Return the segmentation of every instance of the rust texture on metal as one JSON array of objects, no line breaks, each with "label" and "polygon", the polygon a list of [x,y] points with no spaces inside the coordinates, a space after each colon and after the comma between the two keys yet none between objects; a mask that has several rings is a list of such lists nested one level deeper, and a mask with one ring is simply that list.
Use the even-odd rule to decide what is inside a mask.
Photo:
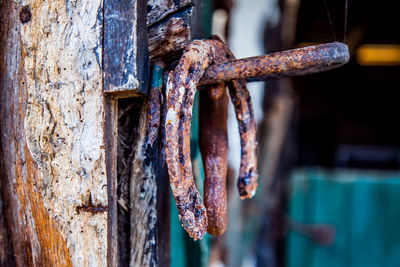
[{"label": "rust texture on metal", "polygon": [[[208,202],[210,210],[209,214],[203,204],[199,193],[194,183],[190,158],[190,124],[195,93],[199,81],[207,67],[212,64],[225,61],[233,58],[232,54],[224,43],[219,40],[197,40],[187,45],[182,57],[174,70],[168,74],[167,89],[167,110],[165,122],[165,155],[172,189],[182,225],[193,239],[200,239],[204,236],[208,222],[208,214],[212,220],[212,224],[208,231],[218,234],[222,234],[226,227],[226,203],[225,180],[226,157],[225,152],[219,155],[214,153],[213,163],[206,161],[206,171],[209,175],[205,190],[210,198]],[[241,165],[238,183],[241,198],[249,198],[254,194],[257,182],[256,129],[250,97],[245,85],[245,80],[230,82],[228,86],[238,121],[241,140]],[[225,86],[212,87],[208,96],[212,99],[216,100],[223,97],[227,93],[223,90]],[[215,140],[214,148],[224,150],[223,145],[217,144],[222,140]],[[219,171],[211,170],[220,167]]]},{"label": "rust texture on metal", "polygon": [[[208,233],[215,235],[220,235],[225,232],[227,225],[226,174],[227,176],[227,153],[228,149],[226,124],[227,116],[227,109],[228,97],[226,93],[226,83],[221,83],[217,85],[209,86],[207,92],[200,92],[200,147],[205,171],[204,192],[204,198],[209,224],[207,229]],[[238,122],[241,141],[241,165],[239,173],[238,187],[241,198],[248,198],[254,195],[257,185],[258,174],[257,171],[257,158],[256,127],[249,92],[247,91],[245,79],[227,83]],[[235,58],[228,47],[216,36],[211,36],[212,41],[207,41],[213,45],[215,53],[212,63],[216,64]]]},{"label": "rust texture on metal", "polygon": [[[227,82],[231,101],[234,106],[235,114],[238,122],[241,146],[241,157],[238,182],[237,183],[239,194],[242,199],[251,198],[255,193],[258,184],[257,155],[256,126],[253,109],[250,96],[246,86],[246,82],[244,79],[232,80],[234,81]],[[223,43],[218,36],[211,36],[215,43],[216,50],[218,51],[218,55],[223,55],[228,62],[236,59],[233,54],[229,49],[226,44]],[[219,64],[217,61],[215,65]]]},{"label": "rust texture on metal", "polygon": [[185,49],[184,53],[175,69],[169,73],[168,78],[166,91],[167,99],[167,110],[165,122],[165,154],[172,191],[175,199],[180,219],[184,228],[194,240],[201,239],[204,235],[208,224],[206,210],[204,206],[199,192],[195,185],[192,172],[192,168],[190,156],[190,123],[192,116],[192,108],[197,84],[204,72],[204,69],[210,65],[212,53],[211,52],[212,48],[209,44],[203,41],[192,41]]},{"label": "rust texture on metal", "polygon": [[348,46],[342,43],[336,42],[331,43],[316,45],[269,54],[253,57],[228,61],[210,66],[205,72],[198,85],[203,85],[238,79],[246,79],[251,81],[258,80],[265,80],[271,78],[297,76],[320,72],[333,69],[341,66],[347,63],[350,59]]},{"label": "rust texture on metal", "polygon": [[[209,40],[197,40],[186,45],[182,56],[175,69],[169,73],[167,80],[166,99],[166,110],[162,117],[162,139],[171,186],[181,221],[184,228],[194,240],[201,239],[207,231],[212,234],[219,235],[225,231],[227,222],[226,192],[227,154],[227,133],[226,128],[227,104],[228,100],[226,90],[227,86],[234,107],[238,123],[241,142],[241,161],[238,182],[238,188],[241,199],[251,198],[255,193],[258,183],[256,127],[250,95],[246,87],[246,80],[261,80],[274,77],[301,75],[320,72],[338,67],[348,62],[349,58],[348,46],[341,43],[332,43],[313,46],[250,58],[236,60],[230,50],[218,37],[214,36]],[[208,89],[201,92],[200,129],[200,145],[205,171],[205,206],[194,183],[190,155],[190,124],[195,93],[197,86],[210,85],[201,87]]]},{"label": "rust texture on metal", "polygon": [[[204,236],[206,229],[209,233],[218,235],[223,233],[226,228],[226,182],[227,156],[226,109],[227,102],[226,87],[228,87],[231,100],[234,106],[239,128],[241,143],[241,160],[238,183],[239,194],[242,199],[251,198],[255,193],[258,183],[256,127],[250,95],[246,87],[246,80],[260,80],[273,77],[294,76],[320,72],[338,67],[348,62],[349,58],[348,46],[341,43],[332,43],[313,46],[250,58],[236,60],[230,50],[218,37],[214,36],[209,40],[197,40],[186,45],[183,55],[175,69],[169,73],[167,82],[166,103],[167,109],[164,123],[164,136],[165,157],[170,178],[170,182],[182,224],[191,237],[196,240]],[[201,93],[200,130],[200,143],[205,171],[205,206],[194,183],[190,158],[190,124],[195,93],[197,86],[215,84],[204,88],[209,89]]]},{"label": "rust texture on metal", "polygon": [[228,102],[229,100],[225,82],[220,84],[208,86],[209,90],[204,90],[200,91],[200,105],[199,118],[200,116],[199,139],[200,149],[204,167],[205,178],[204,181],[204,203],[207,210],[208,223],[207,232],[213,235],[220,235],[225,232],[227,225],[227,201],[226,182],[228,166],[227,157],[228,159],[228,136],[227,132]]},{"label": "rust texture on metal", "polygon": [[246,84],[244,80],[236,80],[228,83],[230,97],[235,109],[235,112],[238,123],[241,142],[241,158],[238,182],[237,183],[238,188],[241,199],[251,198],[255,193],[258,184],[257,155],[256,126],[250,95],[246,88]]},{"label": "rust texture on metal", "polygon": [[106,212],[108,211],[108,207],[107,206],[99,205],[91,205],[86,206],[80,206],[76,207],[76,210],[78,214],[82,211],[92,213],[94,213],[92,214]]},{"label": "rust texture on metal", "polygon": [[100,204],[95,205],[92,201],[91,193],[89,191],[89,195],[88,202],[86,205],[81,205],[76,207],[76,211],[78,214],[82,211],[84,212],[88,212],[94,214],[99,213],[108,212],[108,206],[104,206]]}]

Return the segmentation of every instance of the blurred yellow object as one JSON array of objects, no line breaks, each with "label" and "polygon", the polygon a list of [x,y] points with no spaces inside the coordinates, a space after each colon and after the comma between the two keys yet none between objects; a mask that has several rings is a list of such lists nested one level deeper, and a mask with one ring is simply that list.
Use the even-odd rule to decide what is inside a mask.
[{"label": "blurred yellow object", "polygon": [[400,65],[400,45],[382,44],[366,44],[358,47],[356,51],[356,59],[359,65],[366,66],[393,66]]}]

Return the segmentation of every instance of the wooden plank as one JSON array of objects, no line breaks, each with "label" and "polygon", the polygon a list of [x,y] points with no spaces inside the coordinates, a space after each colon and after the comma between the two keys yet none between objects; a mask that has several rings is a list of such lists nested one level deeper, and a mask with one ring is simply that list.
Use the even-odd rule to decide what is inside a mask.
[{"label": "wooden plank", "polygon": [[147,93],[148,71],[148,52],[146,22],[146,7],[147,1],[143,0],[104,0],[103,59],[103,76],[104,92],[121,94],[125,96],[129,96]]},{"label": "wooden plank", "polygon": [[108,248],[107,253],[107,260],[108,266],[118,266],[119,260],[118,231],[117,193],[117,168],[118,126],[118,100],[111,96],[105,97],[105,124],[104,131],[106,154],[106,164],[107,184],[108,202],[107,241]]},{"label": "wooden plank", "polygon": [[186,9],[194,5],[195,4],[193,0],[170,1],[166,0],[148,0],[147,3],[147,26],[151,26],[157,23],[161,20],[166,18],[166,17],[170,15]]},{"label": "wooden plank", "polygon": [[105,160],[105,147],[103,137],[103,99],[101,79],[101,37],[101,27],[102,1],[90,1],[69,2],[61,1],[24,1],[23,4],[30,15],[20,20],[19,14],[23,9],[21,1],[3,1],[1,11],[2,15],[1,54],[1,116],[0,120],[1,130],[2,186],[5,201],[7,205],[7,222],[12,237],[13,251],[18,266],[105,266],[107,249],[107,212],[93,213],[82,210],[79,214],[76,207],[90,204],[107,206],[107,186]]},{"label": "wooden plank", "polygon": [[149,106],[146,102],[141,111],[137,130],[136,141],[134,151],[134,155],[131,167],[130,192],[130,210],[131,238],[130,266],[157,266],[157,246],[160,242],[157,238],[156,234],[157,212],[156,207],[157,199],[156,166],[154,163],[158,163],[158,150],[149,148],[147,144],[148,114]]},{"label": "wooden plank", "polygon": [[[22,6],[18,1],[2,3],[1,13],[4,22],[1,33],[1,157],[3,161],[2,177],[6,181],[2,185],[5,201],[7,201],[7,220],[12,238],[13,256],[15,254],[16,263],[21,266],[103,266],[120,264],[120,252],[118,248],[118,213],[116,212],[116,132],[117,101],[112,97],[106,99],[103,96],[102,77],[105,85],[111,81],[103,77],[101,63],[110,59],[103,53],[103,14],[105,20],[111,20],[120,26],[121,21],[115,20],[115,13],[103,12],[102,1],[81,1],[76,3],[52,1],[53,2],[33,1],[24,2],[30,15],[24,14],[23,23],[18,20]],[[161,258],[167,258],[169,242],[167,224],[160,224],[164,219],[158,220],[155,227],[147,227],[146,220],[154,215],[148,211],[162,213],[163,218],[169,218],[162,200],[169,196],[165,192],[160,202],[154,203],[155,184],[165,184],[165,181],[151,179],[151,184],[145,188],[149,198],[142,207],[150,205],[150,209],[137,221],[138,217],[132,217],[132,230],[137,224],[147,227],[147,235],[137,235],[139,241],[145,236],[145,244],[151,246],[149,254],[146,247],[139,262],[152,264],[156,252],[158,264]],[[149,80],[138,72],[139,86],[133,88],[127,76],[122,75],[122,79],[107,88],[117,88],[117,97],[144,94],[147,87],[143,82]],[[132,193],[148,174],[133,176]],[[109,69],[103,68],[105,74],[117,77],[120,70],[114,73]],[[110,212],[103,208],[98,212],[86,212],[110,204]],[[122,9],[131,10],[132,5],[122,6],[115,1],[111,3]],[[168,245],[154,252],[154,245],[164,242]],[[121,58],[113,63],[129,62],[132,58]],[[104,23],[105,37],[111,24]],[[111,8],[109,0],[103,3]],[[127,73],[134,72],[130,65]],[[130,27],[130,36],[135,35]],[[135,60],[141,67],[140,59]],[[157,179],[166,179],[160,175]]]},{"label": "wooden plank", "polygon": [[148,36],[149,40],[149,44],[150,58],[153,61],[159,58],[166,59],[169,61],[168,57],[175,53],[181,53],[183,46],[189,42],[192,38],[192,34],[191,32],[192,28],[191,23],[193,8],[191,7],[173,15],[167,19],[160,22],[156,24],[149,28]]},{"label": "wooden plank", "polygon": [[118,144],[118,177],[117,186],[118,218],[119,266],[169,266],[169,190],[169,186],[167,173],[159,156],[158,144],[159,138],[156,139],[153,147],[148,145],[148,123],[149,101],[145,98],[128,98],[119,100]]},{"label": "wooden plank", "polygon": [[168,202],[164,200],[168,197],[168,181],[158,156],[158,150],[157,139],[154,148],[147,146],[147,135],[149,102],[144,98],[127,98],[118,100],[118,175],[111,185],[116,188],[112,192],[115,196],[117,217],[114,222],[119,231],[113,231],[117,240],[118,253],[117,266],[164,266],[168,262],[169,244]]},{"label": "wooden plank", "polygon": [[[169,264],[169,226],[168,191],[169,185],[165,170],[159,157],[157,135],[153,147],[148,146],[149,100],[145,97],[119,99],[118,118],[118,173],[117,181],[112,185],[116,187],[115,199],[117,199],[117,219],[118,229],[117,234],[119,255],[118,266],[163,266]],[[162,71],[157,73],[156,84],[162,84]]]},{"label": "wooden plank", "polygon": [[1,38],[1,101],[0,123],[1,127],[1,156],[2,162],[1,171],[4,199],[7,204],[7,220],[9,224],[16,263],[20,266],[39,265],[46,265],[57,263],[70,264],[70,256],[65,241],[55,223],[43,205],[43,201],[33,187],[33,183],[40,182],[37,165],[35,165],[27,149],[24,132],[24,118],[27,106],[26,81],[23,65],[24,60],[23,45],[20,41],[20,21],[17,20],[21,6],[14,2],[7,1],[2,3],[1,10],[2,25]]}]

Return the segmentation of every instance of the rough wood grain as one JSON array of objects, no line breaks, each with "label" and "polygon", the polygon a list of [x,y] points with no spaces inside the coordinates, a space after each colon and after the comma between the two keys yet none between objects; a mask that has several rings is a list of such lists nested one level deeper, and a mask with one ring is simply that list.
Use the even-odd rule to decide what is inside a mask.
[{"label": "rough wood grain", "polygon": [[182,1],[162,0],[148,0],[148,7],[147,21],[148,29],[148,39],[150,60],[154,62],[160,58],[167,62],[170,62],[178,58],[182,50],[183,46],[193,39],[200,37],[201,14],[202,4],[200,0],[186,0]]},{"label": "rough wood grain", "polygon": [[[103,100],[101,80],[101,22],[98,15],[102,13],[101,1],[35,1],[6,1],[5,8],[1,10],[6,14],[1,40],[3,48],[2,56],[1,105],[1,132],[2,157],[4,161],[3,190],[4,196],[9,206],[7,210],[7,219],[12,232],[12,241],[17,264],[21,266],[90,266],[106,266],[107,238],[107,213],[94,214],[84,212],[76,213],[76,207],[87,204],[90,194],[94,204],[101,204],[107,207],[107,184],[105,172],[105,147],[103,137]],[[24,5],[31,11],[31,19],[23,24],[19,20],[19,13]]]},{"label": "rough wood grain", "polygon": [[151,93],[149,98],[142,97],[118,99],[118,180],[117,184],[118,224],[119,266],[169,266],[169,190],[168,178],[165,170],[162,165],[162,160],[159,154],[159,132],[160,96],[158,92],[162,82],[162,72],[157,66],[156,78],[157,82],[153,82]]},{"label": "rough wood grain", "polygon": [[161,182],[169,179],[158,169],[162,168],[158,152],[158,131],[152,136],[156,138],[153,146],[149,146],[148,132],[149,119],[148,114],[149,108],[149,101],[145,98],[138,97],[134,98],[119,99],[118,108],[118,176],[117,188],[118,222],[119,266],[166,266],[169,258],[164,255],[165,247],[169,248],[169,229],[168,217],[164,215],[168,212],[168,184]]},{"label": "rough wood grain", "polygon": [[104,0],[104,27],[103,31],[104,35],[103,48],[103,62],[104,92],[109,93],[118,93],[131,96],[137,94],[143,94],[147,92],[148,70],[148,53],[146,23],[146,0]]},{"label": "rough wood grain", "polygon": [[[1,184],[5,182],[0,181],[0,266],[15,266],[15,261],[14,254],[10,237],[10,235],[6,219],[5,209],[4,204],[4,200],[1,188]],[[0,169],[4,168],[4,164],[0,162]],[[2,177],[5,177],[2,173],[0,170],[0,175],[2,175]],[[0,155],[2,154],[1,151],[1,147],[0,150]],[[1,129],[1,124],[0,127]]]},{"label": "rough wood grain", "polygon": [[172,14],[185,9],[194,5],[194,1],[192,0],[183,0],[179,1],[167,0],[148,0],[147,3],[147,25],[149,26],[153,25],[163,19]]},{"label": "rough wood grain", "polygon": [[175,14],[167,19],[160,22],[156,24],[149,28],[148,32],[148,36],[150,56],[150,60],[154,61],[159,58],[164,58],[169,57],[174,53],[181,52],[182,48],[186,44],[192,39],[191,28],[191,23],[190,23],[193,10],[190,6],[188,9]]},{"label": "rough wood grain", "polygon": [[118,229],[119,231],[118,222],[117,199],[117,166],[118,158],[117,160],[118,137],[118,100],[111,95],[104,98],[105,118],[105,125],[104,130],[106,154],[106,167],[108,195],[108,216],[107,229],[108,227],[107,242],[108,249],[107,252],[107,266],[118,266],[120,253],[118,244],[119,240]]},{"label": "rough wood grain", "polygon": [[[11,240],[11,229],[8,227],[6,217],[6,209],[5,202],[7,199],[4,194],[8,185],[7,182],[6,159],[3,155],[5,150],[10,143],[9,142],[3,145],[3,137],[5,133],[4,128],[12,120],[5,120],[4,116],[4,112],[7,108],[4,101],[7,100],[7,95],[13,86],[18,85],[19,81],[18,80],[12,81],[10,76],[11,70],[17,68],[17,64],[21,61],[19,57],[14,57],[14,64],[10,64],[13,57],[7,54],[11,49],[20,50],[19,44],[15,44],[15,47],[9,40],[15,36],[15,27],[8,17],[17,15],[14,3],[6,2],[0,2],[0,21],[2,25],[0,28],[0,266],[15,266],[15,255]],[[20,73],[16,70],[14,75],[18,76]],[[10,213],[11,209],[8,209],[8,213]]]},{"label": "rough wood grain", "polygon": [[[18,266],[100,266],[115,265],[119,262],[119,255],[117,238],[118,228],[113,227],[118,215],[116,211],[116,191],[117,102],[112,97],[105,99],[103,95],[101,65],[102,61],[102,32],[103,16],[102,1],[29,1],[1,2],[1,80],[1,160],[2,191],[7,204],[7,222],[10,229],[12,247],[10,255],[14,255]],[[156,201],[157,184],[162,188],[167,188],[162,175],[156,177],[157,169],[162,170],[159,159],[150,160],[139,156],[141,142],[139,138],[132,171],[130,190],[133,196],[130,202],[132,228],[131,243],[131,265],[138,263],[149,265],[160,264],[168,262],[168,252],[160,242],[168,242],[168,213],[165,208],[168,200],[168,191],[160,192],[161,199]],[[191,31],[192,7],[183,3],[172,13],[162,13],[159,18],[165,19],[165,24],[172,28],[178,22],[179,27],[184,28],[183,39],[176,35],[170,35],[172,46],[167,52],[179,50],[185,41],[192,38]],[[110,213],[77,212],[76,207],[90,204],[90,199],[97,205],[107,206],[107,199],[111,205],[109,209]],[[138,129],[145,127],[144,107]],[[107,217],[110,222],[107,241]],[[111,187],[107,195],[107,182]],[[153,24],[154,30],[160,25]]]},{"label": "rough wood grain", "polygon": [[135,149],[135,157],[133,158],[130,188],[130,197],[131,233],[131,257],[130,266],[156,266],[156,249],[157,245],[156,238],[156,232],[157,212],[156,208],[157,196],[156,197],[157,190],[155,166],[156,161],[156,153],[153,157],[153,162],[151,162],[151,149],[146,144],[148,121],[148,111],[149,105],[144,105],[141,112]]}]

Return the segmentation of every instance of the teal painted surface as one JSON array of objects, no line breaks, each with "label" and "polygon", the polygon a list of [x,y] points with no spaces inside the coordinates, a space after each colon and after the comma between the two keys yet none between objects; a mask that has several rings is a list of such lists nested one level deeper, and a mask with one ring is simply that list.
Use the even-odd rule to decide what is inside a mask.
[{"label": "teal painted surface", "polygon": [[162,87],[163,81],[163,74],[164,68],[156,63],[153,67],[152,72],[150,87],[151,88],[155,87],[160,89]]},{"label": "teal painted surface", "polygon": [[392,172],[354,171],[347,170],[327,171],[320,169],[296,170],[291,178],[291,191],[289,201],[289,217],[294,221],[307,224],[311,223],[326,224],[334,226],[336,230],[335,240],[332,246],[328,247],[319,245],[314,243],[304,236],[294,231],[289,231],[286,250],[286,265],[290,267],[316,267],[321,266],[326,267],[343,266],[362,267],[375,266],[383,267],[400,266],[400,232],[398,226],[400,222],[400,173]]},{"label": "teal painted surface", "polygon": [[171,191],[171,217],[170,215],[171,223],[170,221],[171,229],[170,228],[171,236],[170,235],[171,242],[171,250],[170,259],[171,267],[184,267],[188,266],[187,263],[187,256],[185,244],[185,231],[183,231],[182,227],[178,218],[178,212]]}]

